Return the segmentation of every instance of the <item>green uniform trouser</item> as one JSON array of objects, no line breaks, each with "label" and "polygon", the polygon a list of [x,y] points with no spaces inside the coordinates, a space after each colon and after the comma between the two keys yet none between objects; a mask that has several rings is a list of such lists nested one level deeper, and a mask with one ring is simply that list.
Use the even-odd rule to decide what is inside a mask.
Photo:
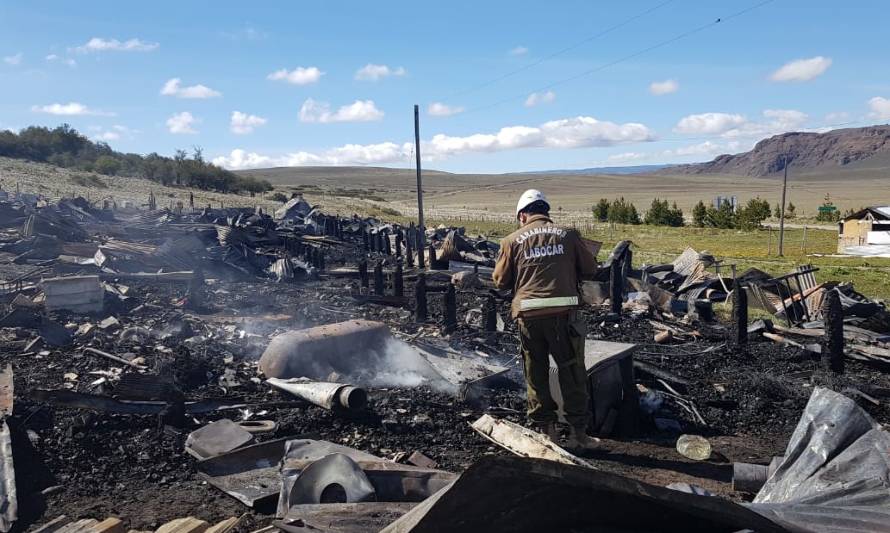
[{"label": "green uniform trouser", "polygon": [[556,363],[565,419],[571,426],[586,430],[590,416],[588,385],[584,361],[584,346],[586,331],[584,323],[576,319],[576,312],[556,316],[536,318],[520,318],[518,322],[527,388],[527,415],[533,422],[544,423],[557,421],[557,405],[552,397],[550,389],[550,354]]}]

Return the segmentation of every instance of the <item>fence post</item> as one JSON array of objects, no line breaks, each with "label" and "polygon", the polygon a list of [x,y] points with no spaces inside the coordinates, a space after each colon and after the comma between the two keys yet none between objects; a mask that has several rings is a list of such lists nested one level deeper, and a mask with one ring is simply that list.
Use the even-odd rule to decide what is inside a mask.
[{"label": "fence post", "polygon": [[807,231],[807,227],[805,224],[803,228],[802,250],[802,255],[806,255],[806,251]]},{"label": "fence post", "polygon": [[767,226],[768,230],[768,245],[767,256],[768,258],[771,254],[772,233],[772,228],[771,225]]}]

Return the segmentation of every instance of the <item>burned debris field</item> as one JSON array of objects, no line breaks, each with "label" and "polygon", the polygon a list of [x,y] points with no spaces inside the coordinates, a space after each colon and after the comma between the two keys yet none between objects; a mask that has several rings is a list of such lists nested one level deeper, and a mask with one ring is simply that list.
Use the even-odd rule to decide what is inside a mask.
[{"label": "burned debris field", "polygon": [[[772,531],[817,530],[821,518],[835,531],[886,529],[890,499],[886,425],[890,420],[890,318],[884,306],[846,284],[817,281],[810,267],[777,278],[753,269],[743,272],[691,247],[668,265],[641,265],[627,240],[598,254],[599,274],[581,287],[592,405],[591,433],[602,439],[598,451],[567,450],[531,429],[526,420],[525,382],[509,294],[495,290],[490,277],[498,249],[497,241],[449,227],[421,229],[376,219],[325,213],[297,196],[273,214],[246,208],[149,210],[92,204],[81,197],[54,201],[20,193],[0,201],[0,248],[3,308],[0,320],[0,405],[4,418],[0,439],[1,531],[216,531],[365,531],[506,530],[599,530]],[[626,511],[620,523],[608,517],[606,502]]]}]

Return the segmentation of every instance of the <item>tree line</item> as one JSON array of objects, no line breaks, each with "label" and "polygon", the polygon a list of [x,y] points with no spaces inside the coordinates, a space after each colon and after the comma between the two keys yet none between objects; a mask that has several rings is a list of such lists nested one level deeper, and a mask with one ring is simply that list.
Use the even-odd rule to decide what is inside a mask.
[{"label": "tree line", "polygon": [[236,192],[261,193],[273,189],[268,181],[238,175],[204,160],[201,148],[195,147],[190,155],[184,150],[177,150],[172,158],[153,153],[146,155],[114,151],[107,143],[92,141],[66,123],[53,129],[35,126],[22,129],[18,133],[7,130],[0,131],[0,156],[49,163],[57,166],[112,176],[141,177],[169,186],[181,186],[221,192]]},{"label": "tree line", "polygon": [[[622,197],[612,200],[601,198],[592,208],[593,214],[597,221],[636,225],[642,224],[677,227],[686,225],[685,215],[675,202],[671,205],[667,200],[653,199],[649,209],[642,217],[633,204]],[[759,227],[763,221],[769,218],[771,211],[769,202],[758,197],[750,199],[745,205],[735,208],[726,200],[718,206],[709,206],[700,201],[692,209],[692,225],[699,227],[710,227],[724,229],[753,229]]]}]

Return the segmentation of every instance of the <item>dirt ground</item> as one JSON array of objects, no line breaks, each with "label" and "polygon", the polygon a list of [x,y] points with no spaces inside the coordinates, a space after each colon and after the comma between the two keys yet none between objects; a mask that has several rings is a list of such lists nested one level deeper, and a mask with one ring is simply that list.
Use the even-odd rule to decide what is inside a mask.
[{"label": "dirt ground", "polygon": [[[194,459],[182,450],[190,431],[218,418],[276,420],[275,432],[257,436],[259,441],[285,437],[321,438],[387,458],[419,450],[437,462],[441,469],[459,473],[483,455],[507,453],[474,433],[468,424],[486,413],[524,424],[524,393],[515,330],[503,301],[498,311],[506,320],[506,330],[489,340],[477,326],[463,322],[468,310],[480,307],[488,292],[482,289],[458,292],[460,327],[443,339],[459,350],[483,353],[492,362],[510,367],[507,380],[472,403],[426,388],[371,389],[369,408],[360,415],[346,416],[301,403],[263,384],[255,363],[273,333],[359,317],[383,321],[401,336],[436,336],[441,315],[440,297],[430,295],[431,318],[427,324],[415,324],[410,309],[361,303],[349,296],[356,282],[323,275],[320,281],[280,284],[258,281],[209,285],[206,306],[199,313],[179,307],[185,289],[170,284],[128,283],[132,297],[100,316],[50,315],[59,323],[77,325],[116,315],[123,331],[135,325],[153,332],[149,337],[129,337],[97,331],[74,346],[24,352],[34,333],[23,326],[0,329],[0,365],[11,364],[15,375],[15,408],[9,424],[13,432],[20,510],[16,531],[28,531],[64,513],[70,517],[120,517],[129,529],[152,529],[171,519],[191,515],[213,522],[246,513],[238,531],[253,531],[271,522],[274,508],[248,508],[200,479]],[[694,325],[684,328],[701,334],[671,345],[654,344],[650,316],[624,316],[618,323],[606,319],[605,309],[585,308],[590,338],[638,343],[636,359],[656,366],[687,382],[681,393],[694,402],[706,423],[702,425],[677,405],[666,401],[655,415],[641,411],[639,435],[621,440],[604,439],[604,450],[584,455],[598,468],[657,485],[686,481],[738,501],[752,496],[731,490],[732,461],[763,463],[782,453],[814,386],[821,385],[842,391],[849,386],[878,397],[890,391],[890,374],[851,360],[844,376],[825,375],[817,361],[799,349],[754,341],[746,352],[726,348],[720,325]],[[45,405],[33,400],[30,390],[63,388],[106,395],[113,390],[113,380],[97,383],[115,363],[83,353],[80,347],[87,345],[129,357],[143,357],[148,368],[171,375],[188,400],[240,398],[249,407],[188,417],[179,428],[154,416],[125,416]],[[685,458],[674,449],[679,432],[658,431],[653,416],[678,420],[683,432],[707,436],[715,452],[709,461],[696,462]],[[877,407],[866,401],[862,404],[880,423],[890,421],[886,397]],[[348,247],[331,256],[331,267],[353,261],[356,249]],[[641,387],[658,387],[640,373],[636,380]]]}]

